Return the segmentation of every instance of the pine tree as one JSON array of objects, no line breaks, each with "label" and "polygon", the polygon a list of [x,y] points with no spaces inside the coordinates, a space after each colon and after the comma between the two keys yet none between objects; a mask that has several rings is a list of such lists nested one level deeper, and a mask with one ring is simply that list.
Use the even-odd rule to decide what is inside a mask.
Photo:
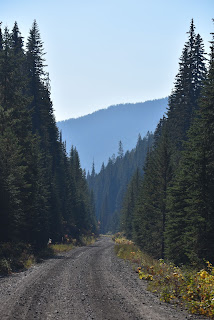
[{"label": "pine tree", "polygon": [[118,154],[119,158],[123,158],[124,154],[123,145],[121,140],[119,141]]},{"label": "pine tree", "polygon": [[11,115],[9,110],[5,111],[1,106],[0,108],[0,173],[0,195],[1,199],[0,204],[0,241],[15,241],[20,238],[20,226],[23,216],[23,210],[21,200],[21,194],[23,187],[25,184],[25,168],[23,165],[23,157],[22,150],[19,144],[18,138],[11,130],[13,119],[11,119]]},{"label": "pine tree", "polygon": [[89,191],[86,181],[85,172],[80,167],[80,162],[77,151],[74,149],[74,165],[71,169],[71,161],[67,156],[66,149],[56,126],[50,94],[49,79],[45,71],[43,47],[36,21],[34,21],[27,43],[27,53],[23,48],[23,40],[16,21],[11,33],[6,27],[3,34],[0,27],[0,238],[1,242],[10,241],[16,242],[23,241],[31,245],[34,250],[38,251],[47,245],[47,240],[51,237],[53,241],[61,241],[62,237],[67,233],[73,237],[98,231],[94,212],[93,195]]},{"label": "pine tree", "polygon": [[[203,89],[199,112],[193,123],[189,132],[189,139],[185,145],[185,149],[182,155],[181,162],[176,177],[174,185],[170,190],[169,195],[169,219],[166,232],[167,242],[166,252],[168,257],[176,262],[191,263],[197,263],[203,259],[208,259],[214,262],[213,249],[214,220],[213,215],[214,202],[213,199],[214,184],[213,167],[214,150],[213,143],[214,111],[213,113],[214,91],[214,43],[212,40],[210,66],[207,80]],[[173,237],[173,244],[171,241]]]},{"label": "pine tree", "polygon": [[[128,151],[122,156],[123,152],[122,149],[122,145],[119,141],[120,150],[122,151],[118,157],[113,156],[109,158],[108,164],[105,166],[103,163],[100,173],[96,174],[94,178],[93,187],[92,184],[92,176],[88,175],[88,179],[89,186],[94,192],[97,219],[101,222],[101,226],[104,223],[106,232],[119,230],[120,214],[124,196],[128,185],[138,167],[140,176],[143,174],[143,167],[145,160],[148,147],[152,145],[153,141],[153,134],[148,132],[145,138],[138,137],[136,148],[129,152]],[[105,207],[106,209],[106,213],[104,213]]]},{"label": "pine tree", "polygon": [[[154,140],[155,142],[153,150],[149,151],[146,164],[144,171],[144,177],[142,185],[140,189],[137,204],[135,207],[134,222],[134,239],[143,249],[157,258],[163,258],[164,254],[165,238],[164,238],[166,219],[166,201],[167,189],[171,180],[172,171],[170,151],[168,145],[168,133],[166,123],[166,118],[161,119],[154,136]],[[160,136],[160,130],[162,133]]]},{"label": "pine tree", "polygon": [[11,97],[13,96],[13,82],[11,78],[12,77],[13,67],[13,63],[11,55],[11,39],[9,31],[7,27],[6,27],[4,31],[3,38],[3,50],[1,53],[1,59],[0,64],[1,68],[0,79],[0,89],[1,93],[0,98],[0,104],[5,107],[4,108],[5,110],[9,108],[10,108]]},{"label": "pine tree", "polygon": [[[1,112],[1,117],[0,121],[2,141],[1,149],[4,150],[4,146],[8,144],[13,145],[15,149],[11,147],[6,151],[2,151],[4,155],[1,160],[4,169],[2,174],[6,184],[7,176],[19,176],[22,171],[22,179],[13,180],[13,183],[8,190],[14,190],[14,186],[16,189],[16,203],[20,203],[17,209],[12,204],[12,196],[9,197],[7,206],[10,206],[10,211],[8,208],[8,218],[18,216],[18,219],[13,219],[18,222],[19,227],[10,228],[10,223],[8,224],[9,230],[9,237],[13,238],[13,234],[19,234],[19,238],[22,238],[23,231],[24,231],[25,217],[29,212],[29,194],[31,182],[29,165],[32,159],[31,149],[32,151],[33,138],[31,132],[31,121],[27,106],[28,100],[25,94],[26,82],[26,77],[24,73],[25,58],[23,48],[22,38],[18,29],[18,25],[16,23],[12,32],[11,35],[6,27],[3,39],[3,49],[0,55],[0,103],[2,107]],[[4,157],[6,155],[11,159],[17,159],[17,163],[13,162],[13,167],[7,168],[10,161]]]},{"label": "pine tree", "polygon": [[28,91],[32,98],[30,109],[32,116],[32,120],[33,132],[38,136],[40,143],[40,149],[42,162],[41,165],[45,172],[44,181],[47,190],[46,195],[48,198],[46,199],[48,210],[48,216],[50,235],[53,241],[59,241],[62,236],[62,225],[63,221],[59,187],[60,183],[59,173],[60,169],[61,149],[59,141],[59,134],[53,113],[53,108],[50,96],[50,91],[48,75],[45,71],[45,65],[43,44],[41,40],[37,23],[34,21],[32,28],[31,28],[27,43],[27,69],[29,81]]},{"label": "pine tree", "polygon": [[27,47],[27,65],[29,77],[29,93],[32,97],[31,107],[33,128],[33,132],[39,132],[40,135],[42,135],[41,129],[44,119],[41,118],[44,113],[43,106],[43,98],[42,96],[45,90],[44,85],[44,79],[46,75],[44,68],[45,67],[44,62],[44,53],[43,44],[41,40],[39,31],[38,26],[35,20],[34,20],[28,39],[26,47]]},{"label": "pine tree", "polygon": [[124,231],[126,236],[128,239],[132,239],[134,230],[133,225],[134,217],[134,213],[139,193],[140,186],[142,182],[142,178],[140,174],[139,168],[137,168],[136,172],[133,176],[129,184],[125,195],[123,199],[123,202],[121,212],[121,227],[122,231]]},{"label": "pine tree", "polygon": [[175,166],[177,166],[180,156],[180,152],[183,148],[182,145],[183,141],[187,140],[187,133],[190,126],[195,115],[195,112],[198,108],[198,99],[203,82],[204,82],[206,73],[204,51],[202,40],[199,34],[196,38],[194,24],[192,19],[189,32],[189,38],[184,47],[180,61],[179,71],[176,77],[175,87],[169,99],[168,122],[171,140],[170,143],[172,147],[174,155]]}]

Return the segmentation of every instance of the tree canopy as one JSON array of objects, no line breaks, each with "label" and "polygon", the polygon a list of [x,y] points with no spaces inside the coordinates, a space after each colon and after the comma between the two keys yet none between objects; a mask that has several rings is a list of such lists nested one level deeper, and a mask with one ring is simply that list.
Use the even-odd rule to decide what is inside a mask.
[{"label": "tree canopy", "polygon": [[11,33],[7,27],[3,31],[0,27],[0,242],[24,242],[32,245],[36,251],[46,246],[49,238],[54,242],[61,241],[65,234],[70,238],[79,239],[82,234],[97,233],[97,226],[92,196],[88,188],[84,171],[81,169],[77,150],[72,149],[70,156],[68,156],[56,125],[50,93],[49,77],[46,70],[44,50],[37,23],[34,21],[27,40],[26,51],[24,47],[24,42],[16,21]]}]

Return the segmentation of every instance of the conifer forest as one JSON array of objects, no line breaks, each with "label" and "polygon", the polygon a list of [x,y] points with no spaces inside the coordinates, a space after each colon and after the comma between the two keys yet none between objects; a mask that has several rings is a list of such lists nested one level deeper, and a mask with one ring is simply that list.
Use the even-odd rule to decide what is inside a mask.
[{"label": "conifer forest", "polygon": [[150,132],[144,137],[139,136],[136,147],[124,154],[122,142],[119,141],[118,155],[110,156],[107,166],[103,164],[100,172],[96,173],[93,165],[90,173],[86,176],[85,170],[81,168],[78,150],[73,146],[67,155],[66,145],[57,127],[50,95],[50,80],[47,72],[43,44],[37,24],[35,20],[25,44],[16,21],[11,32],[7,27],[0,29],[0,244],[11,243],[30,245],[35,252],[46,247],[50,238],[54,243],[63,241],[65,236],[78,240],[84,235],[114,233],[122,230],[128,239],[132,240],[145,252],[158,259],[163,258],[178,264],[197,264],[204,259],[214,262],[214,33],[210,37],[210,53],[205,53],[203,42],[192,19],[188,33],[188,39],[184,46],[179,63],[179,68],[171,95],[169,96],[167,113],[159,122],[154,133]]},{"label": "conifer forest", "polygon": [[98,232],[91,192],[88,188],[84,171],[80,166],[80,160],[76,149],[72,147],[68,156],[57,128],[50,96],[50,84],[48,74],[45,70],[44,50],[37,23],[34,21],[24,50],[24,42],[16,22],[11,32],[6,28],[0,31],[0,243],[20,243],[29,244],[35,252],[45,247],[50,239],[54,242],[60,242],[65,235],[70,236],[78,240],[80,236]]},{"label": "conifer forest", "polygon": [[184,46],[179,63],[179,68],[171,95],[169,96],[167,113],[159,122],[154,134],[148,134],[142,141],[140,137],[135,149],[123,155],[118,151],[117,159],[109,159],[108,165],[97,174],[93,171],[88,178],[90,188],[94,191],[96,201],[97,215],[100,222],[102,231],[123,231],[128,239],[132,239],[143,251],[158,259],[163,258],[178,264],[192,264],[196,265],[205,259],[214,263],[214,34],[211,34],[210,53],[205,53],[203,41],[200,35],[195,32],[196,28],[192,19],[188,33],[188,39]]},{"label": "conifer forest", "polygon": [[[139,246],[157,258],[165,258],[177,264],[197,263],[203,259],[214,262],[214,151],[214,37],[211,41],[211,51],[208,61],[205,55],[203,42],[199,34],[195,34],[195,27],[192,20],[188,36],[188,41],[185,43],[179,64],[179,70],[175,80],[174,88],[169,98],[169,105],[167,115],[160,121],[154,134],[154,146],[149,150],[144,167],[144,177],[138,190],[138,195],[133,202],[133,192],[136,188],[137,179],[131,182],[126,197],[123,202],[122,217],[122,227],[126,234],[130,235]],[[130,213],[130,206],[135,207]]]}]

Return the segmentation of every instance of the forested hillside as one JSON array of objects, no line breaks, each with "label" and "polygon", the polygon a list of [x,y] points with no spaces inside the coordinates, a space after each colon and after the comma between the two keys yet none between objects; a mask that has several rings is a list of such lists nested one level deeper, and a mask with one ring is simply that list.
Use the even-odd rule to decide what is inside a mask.
[{"label": "forested hillside", "polygon": [[0,28],[0,243],[11,243],[16,244],[20,242],[31,245],[33,249],[37,251],[46,246],[49,238],[54,242],[61,241],[62,237],[66,234],[70,237],[78,239],[81,235],[96,231],[96,221],[92,203],[93,203],[87,184],[84,171],[80,168],[80,162],[77,150],[73,148],[68,157],[63,143],[58,131],[53,113],[53,108],[50,96],[49,78],[45,68],[45,63],[43,47],[37,23],[34,21],[27,40],[25,50],[23,40],[16,21],[11,32],[6,26],[3,32]]},{"label": "forested hillside", "polygon": [[92,163],[94,162],[96,174],[100,171],[103,161],[106,166],[109,158],[113,153],[117,154],[118,146],[118,142],[121,140],[123,144],[124,152],[131,150],[135,147],[139,133],[143,138],[147,133],[149,131],[154,131],[160,119],[166,111],[168,102],[168,98],[149,101],[143,103],[139,103],[131,104],[131,103],[116,105],[76,119],[70,119],[63,121],[57,122],[58,129],[62,131],[62,137],[66,142],[68,152],[72,144],[77,148],[80,155],[82,168],[86,169],[86,172],[91,171]]},{"label": "forested hillside", "polygon": [[[203,42],[199,34],[195,33],[195,27],[192,20],[188,36],[188,40],[185,44],[179,63],[179,70],[175,80],[175,86],[169,100],[169,106],[167,117],[161,120],[154,135],[154,144],[147,157],[144,177],[139,189],[137,187],[138,179],[133,179],[123,203],[121,229],[130,237],[145,251],[157,258],[166,258],[178,264],[198,264],[204,259],[214,262],[214,170],[213,162],[214,156],[214,34],[211,42],[211,50],[208,71],[206,69],[206,62]],[[136,194],[133,205],[133,192]]]},{"label": "forested hillside", "polygon": [[140,180],[143,173],[143,168],[147,152],[152,145],[153,141],[153,134],[148,132],[146,136],[142,139],[140,135],[139,135],[136,147],[130,151],[128,151],[124,154],[123,146],[121,141],[119,141],[117,158],[114,154],[108,161],[106,167],[103,162],[100,173],[96,174],[93,165],[91,174],[87,176],[90,189],[93,191],[95,200],[96,215],[99,223],[100,233],[107,233],[108,231],[115,232],[119,230],[120,218],[119,212],[121,208],[122,200],[126,191],[128,183],[135,172]]}]

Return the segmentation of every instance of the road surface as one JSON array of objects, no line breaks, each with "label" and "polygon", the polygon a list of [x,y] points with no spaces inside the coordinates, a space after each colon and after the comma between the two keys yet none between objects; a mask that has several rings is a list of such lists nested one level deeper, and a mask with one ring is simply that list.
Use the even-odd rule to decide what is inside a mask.
[{"label": "road surface", "polygon": [[160,320],[177,319],[181,320],[188,319],[205,319],[201,317],[192,316],[185,312],[165,303],[161,303],[158,297],[146,290],[146,282],[139,280],[137,275],[132,269],[129,263],[117,258],[114,253],[114,243],[110,238],[104,237],[92,245],[85,247],[76,248],[69,252],[36,265],[25,272],[21,272],[8,277],[4,277],[0,278],[0,320],[7,320],[21,319],[32,320],[37,319],[44,320],[48,319],[53,320],[92,320]]}]

